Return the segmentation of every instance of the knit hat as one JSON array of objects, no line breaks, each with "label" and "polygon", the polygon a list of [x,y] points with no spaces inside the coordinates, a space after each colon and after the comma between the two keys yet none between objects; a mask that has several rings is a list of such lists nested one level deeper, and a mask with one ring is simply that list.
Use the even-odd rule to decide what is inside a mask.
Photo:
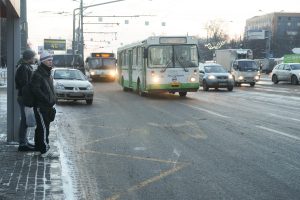
[{"label": "knit hat", "polygon": [[35,57],[36,53],[33,51],[29,49],[28,49],[24,51],[22,55],[23,60],[27,60],[26,61],[30,60]]},{"label": "knit hat", "polygon": [[48,52],[47,51],[43,51],[40,56],[40,62],[42,62],[48,60],[53,60],[53,59],[52,55]]}]

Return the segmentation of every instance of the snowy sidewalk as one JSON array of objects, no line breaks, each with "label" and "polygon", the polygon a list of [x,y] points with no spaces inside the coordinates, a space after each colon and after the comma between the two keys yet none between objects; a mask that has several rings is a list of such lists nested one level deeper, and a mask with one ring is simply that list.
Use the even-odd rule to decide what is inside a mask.
[{"label": "snowy sidewalk", "polygon": [[[4,199],[7,200],[14,199],[46,200],[51,199],[60,200],[66,199],[63,189],[62,170],[60,159],[56,159],[42,158],[39,156],[34,155],[34,152],[18,152],[18,145],[8,144],[6,141],[6,123],[7,119],[6,114],[6,91],[0,90],[0,120],[1,118],[0,127],[0,200]],[[50,131],[50,146],[54,151],[58,152],[58,138],[55,123],[52,123]],[[29,128],[29,137],[32,138],[34,134],[34,128]]]}]

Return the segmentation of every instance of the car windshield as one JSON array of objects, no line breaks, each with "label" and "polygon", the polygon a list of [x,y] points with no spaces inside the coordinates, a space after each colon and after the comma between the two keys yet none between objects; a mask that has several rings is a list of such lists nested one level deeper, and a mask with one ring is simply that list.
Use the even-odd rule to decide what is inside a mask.
[{"label": "car windshield", "polygon": [[259,69],[256,63],[255,62],[255,61],[250,60],[248,61],[239,61],[238,63],[238,67],[240,71],[258,71]]},{"label": "car windshield", "polygon": [[206,73],[227,73],[227,71],[221,66],[216,65],[213,65],[209,66],[205,66],[204,68]]},{"label": "car windshield", "polygon": [[86,80],[85,76],[78,70],[56,70],[54,74],[54,79],[58,79],[75,80]]},{"label": "car windshield", "polygon": [[300,64],[293,64],[291,65],[290,65],[292,70],[300,70]]}]

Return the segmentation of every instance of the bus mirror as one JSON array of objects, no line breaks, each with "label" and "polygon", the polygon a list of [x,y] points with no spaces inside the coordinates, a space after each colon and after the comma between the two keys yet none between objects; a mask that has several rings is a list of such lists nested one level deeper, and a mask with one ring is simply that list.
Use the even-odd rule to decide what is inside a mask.
[{"label": "bus mirror", "polygon": [[148,49],[144,49],[144,58],[147,58],[148,56]]}]

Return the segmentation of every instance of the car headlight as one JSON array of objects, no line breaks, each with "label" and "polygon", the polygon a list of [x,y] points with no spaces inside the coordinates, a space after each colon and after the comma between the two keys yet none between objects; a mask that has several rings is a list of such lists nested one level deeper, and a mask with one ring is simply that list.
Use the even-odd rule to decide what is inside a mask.
[{"label": "car headlight", "polygon": [[92,85],[88,85],[87,88],[87,90],[93,90],[93,86]]},{"label": "car headlight", "polygon": [[211,79],[215,79],[217,78],[213,75],[209,75],[208,78],[208,79],[213,80]]},{"label": "car headlight", "polygon": [[55,89],[57,89],[61,90],[65,89],[63,84],[61,83],[57,83],[55,87]]},{"label": "car headlight", "polygon": [[95,73],[96,72],[92,71],[91,70],[90,75],[95,75]]},{"label": "car headlight", "polygon": [[230,73],[228,76],[228,79],[233,79],[233,77]]},{"label": "car headlight", "polygon": [[245,78],[243,76],[239,76],[238,78],[239,80],[243,80]]},{"label": "car headlight", "polygon": [[254,80],[259,80],[259,76],[258,75],[254,77],[256,79]]}]

